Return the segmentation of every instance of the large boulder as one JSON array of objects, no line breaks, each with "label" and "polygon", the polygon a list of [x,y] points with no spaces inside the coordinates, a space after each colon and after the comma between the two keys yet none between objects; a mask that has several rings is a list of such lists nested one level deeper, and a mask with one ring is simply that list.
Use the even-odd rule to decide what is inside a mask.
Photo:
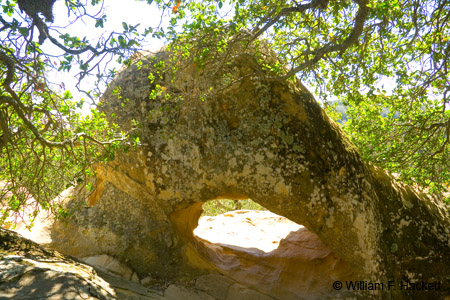
[{"label": "large boulder", "polygon": [[[135,270],[141,278],[147,276],[172,280],[189,280],[204,274],[221,272],[221,268],[210,257],[203,241],[193,235],[204,202],[218,198],[251,199],[273,212],[304,226],[316,235],[331,256],[346,264],[353,275],[362,282],[394,282],[400,288],[399,282],[445,282],[449,277],[443,266],[449,266],[449,212],[433,199],[400,184],[382,170],[364,163],[356,149],[343,134],[338,125],[329,119],[305,87],[297,80],[281,80],[260,65],[259,60],[265,59],[267,64],[277,63],[273,53],[267,49],[243,48],[229,49],[225,60],[209,60],[202,69],[187,61],[182,61],[178,69],[172,72],[160,68],[170,66],[171,54],[164,51],[151,58],[146,57],[120,72],[104,94],[101,108],[112,122],[117,122],[123,130],[132,130],[132,134],[140,140],[140,145],[110,162],[96,165],[95,191],[89,195],[80,191],[75,194],[73,202],[85,200],[86,206],[65,223],[55,224],[52,233],[53,247],[79,258],[105,254],[115,257]],[[355,295],[362,298],[408,299],[415,291],[400,289],[355,291]],[[420,297],[440,297],[449,292],[446,286],[438,291],[423,292]],[[324,282],[331,282],[332,274],[323,273]],[[419,231],[420,239],[411,239]],[[283,299],[298,299],[292,295]]]}]

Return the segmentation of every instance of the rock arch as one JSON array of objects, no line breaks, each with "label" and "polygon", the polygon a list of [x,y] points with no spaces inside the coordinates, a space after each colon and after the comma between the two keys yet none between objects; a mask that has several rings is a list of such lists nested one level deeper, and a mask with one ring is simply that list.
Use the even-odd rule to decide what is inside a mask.
[{"label": "rock arch", "polygon": [[[60,224],[54,227],[54,246],[63,252],[78,256],[107,253],[126,260],[138,273],[176,279],[210,272],[215,268],[204,260],[186,232],[185,228],[195,229],[200,203],[220,197],[251,198],[271,211],[304,225],[318,236],[327,247],[357,270],[359,279],[381,282],[404,279],[411,275],[410,280],[444,280],[446,275],[437,264],[448,263],[449,220],[447,211],[434,200],[398,184],[385,172],[363,162],[357,150],[342,133],[338,125],[329,119],[304,86],[298,81],[283,81],[270,78],[273,74],[261,69],[250,49],[231,56],[228,62],[219,69],[206,66],[203,70],[187,65],[172,76],[166,75],[151,84],[147,75],[156,69],[151,64],[134,65],[120,72],[103,96],[102,108],[113,122],[117,122],[125,129],[131,128],[132,120],[140,124],[141,147],[97,168],[97,190],[89,200],[91,207],[85,208],[66,225]],[[160,97],[153,100],[148,98],[157,83],[173,98]],[[378,291],[386,297],[408,298],[408,291]],[[410,232],[421,232],[420,243],[410,241]],[[426,253],[428,259],[426,263],[418,259]],[[156,56],[167,61],[167,54],[163,53]]]}]

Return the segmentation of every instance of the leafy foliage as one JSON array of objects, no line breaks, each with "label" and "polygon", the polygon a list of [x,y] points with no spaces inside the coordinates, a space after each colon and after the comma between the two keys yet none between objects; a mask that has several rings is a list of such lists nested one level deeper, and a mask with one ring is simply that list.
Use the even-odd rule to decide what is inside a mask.
[{"label": "leafy foliage", "polygon": [[215,216],[231,211],[244,209],[242,210],[266,210],[265,208],[250,199],[243,200],[221,199],[217,199],[215,200],[210,200],[202,205],[203,211],[202,216]]},{"label": "leafy foliage", "polygon": [[[267,59],[262,52],[251,58],[270,71],[272,78],[290,80],[295,74],[312,87],[323,101],[338,99],[349,107],[343,128],[357,145],[365,159],[399,174],[401,180],[418,184],[432,192],[444,191],[450,182],[450,125],[449,101],[450,84],[449,71],[450,4],[444,0],[403,0],[385,1],[367,0],[255,1],[237,0],[217,1],[147,0],[148,4],[157,5],[163,21],[156,27],[143,28],[122,22],[123,32],[106,31],[107,18],[100,1],[65,0],[67,12],[74,20],[93,19],[95,28],[106,30],[97,40],[92,40],[53,25],[52,0],[1,0],[0,27],[0,179],[8,181],[3,185],[2,202],[8,197],[9,202],[2,206],[2,219],[12,213],[19,214],[31,195],[42,207],[54,209],[50,200],[68,184],[84,181],[84,177],[93,173],[90,167],[93,163],[112,158],[115,150],[138,144],[140,139],[128,139],[128,132],[119,132],[117,127],[107,123],[103,115],[93,108],[91,116],[84,117],[80,112],[85,100],[74,99],[61,83],[50,82],[49,71],[68,72],[77,69],[79,83],[93,77],[100,89],[84,91],[89,100],[95,104],[103,86],[100,82],[109,82],[115,73],[114,67],[110,68],[107,62],[114,61],[130,65],[132,56],[146,37],[168,40],[168,49],[174,54],[165,71],[180,68],[179,62],[201,69],[206,62],[213,62],[218,69],[226,65],[227,58],[235,54],[228,45],[238,43],[242,49],[271,45],[280,59]],[[160,86],[149,97],[171,96]],[[59,55],[52,54],[43,46],[50,43],[61,51]],[[226,85],[235,78],[220,78]],[[208,95],[195,95],[202,98],[213,97],[214,90]],[[388,111],[387,117],[380,115],[383,109]],[[385,91],[383,84],[391,87]]]},{"label": "leafy foliage", "polygon": [[[136,51],[132,47],[139,44],[135,26],[125,24],[123,33],[110,32],[106,39],[103,35],[96,41],[88,41],[86,37],[80,37],[60,32],[61,28],[54,28],[40,16],[41,12],[49,22],[53,20],[52,7],[54,1],[19,0],[21,1],[1,1],[0,30],[0,172],[1,187],[0,194],[1,224],[8,216],[23,217],[25,205],[33,205],[36,209],[34,217],[39,209],[50,209],[56,213],[64,214],[63,209],[50,201],[67,186],[86,181],[86,176],[93,175],[92,165],[96,162],[111,159],[116,149],[121,149],[134,142],[126,140],[126,133],[119,133],[117,126],[108,124],[103,114],[92,108],[91,115],[85,116],[80,112],[86,102],[82,99],[74,99],[69,91],[64,89],[64,83],[50,82],[49,71],[69,71],[74,67],[78,67],[78,82],[89,76],[93,76],[99,81],[109,81],[114,72],[103,72],[105,62],[115,57],[119,62],[123,62]],[[92,18],[96,20],[96,26],[102,27],[105,20],[105,15],[90,15],[86,8],[100,4],[98,0],[83,3],[77,0],[65,1],[68,14],[75,19]],[[55,55],[45,50],[44,44],[53,43],[63,54]],[[100,92],[88,91],[86,95],[95,99]]]}]

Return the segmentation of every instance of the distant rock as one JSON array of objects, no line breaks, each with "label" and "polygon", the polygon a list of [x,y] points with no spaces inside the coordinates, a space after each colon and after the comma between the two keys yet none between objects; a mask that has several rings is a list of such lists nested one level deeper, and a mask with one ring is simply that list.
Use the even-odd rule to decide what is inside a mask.
[{"label": "distant rock", "polygon": [[[48,210],[43,209],[40,205],[36,204],[39,211],[31,227],[30,226],[32,220],[31,216],[36,207],[35,198],[29,198],[27,203],[33,203],[34,205],[25,206],[24,210],[22,213],[22,219],[15,219],[15,217],[10,217],[6,219],[3,227],[7,229],[11,229],[24,237],[42,245],[48,245],[52,243],[52,239],[51,232],[54,225],[54,215]],[[55,203],[66,203],[70,201],[70,197],[74,194],[74,187],[70,187],[62,192],[52,201]]]},{"label": "distant rock", "polygon": [[266,254],[278,248],[281,240],[287,236],[290,232],[297,231],[305,227],[280,216],[268,211],[248,210],[238,210],[225,213],[212,217],[206,216],[200,218],[198,226],[194,231],[195,235],[211,243],[223,245],[230,247],[236,246],[240,249],[244,248],[249,252],[254,251],[256,255],[261,255]]}]

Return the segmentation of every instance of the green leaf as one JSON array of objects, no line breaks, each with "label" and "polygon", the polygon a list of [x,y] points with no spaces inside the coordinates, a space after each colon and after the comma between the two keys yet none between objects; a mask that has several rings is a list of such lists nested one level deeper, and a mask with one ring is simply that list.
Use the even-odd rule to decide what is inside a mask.
[{"label": "green leaf", "polygon": [[103,28],[104,26],[104,20],[102,19],[97,19],[95,25],[96,28],[100,27]]},{"label": "green leaf", "polygon": [[127,46],[130,47],[134,45],[139,45],[137,41],[133,40],[132,40],[128,41],[128,42]]},{"label": "green leaf", "polygon": [[29,34],[29,29],[25,27],[20,27],[18,30],[22,36],[27,37]]},{"label": "green leaf", "polygon": [[118,39],[119,43],[122,48],[126,48],[127,46],[127,44],[123,36],[119,36]]}]

